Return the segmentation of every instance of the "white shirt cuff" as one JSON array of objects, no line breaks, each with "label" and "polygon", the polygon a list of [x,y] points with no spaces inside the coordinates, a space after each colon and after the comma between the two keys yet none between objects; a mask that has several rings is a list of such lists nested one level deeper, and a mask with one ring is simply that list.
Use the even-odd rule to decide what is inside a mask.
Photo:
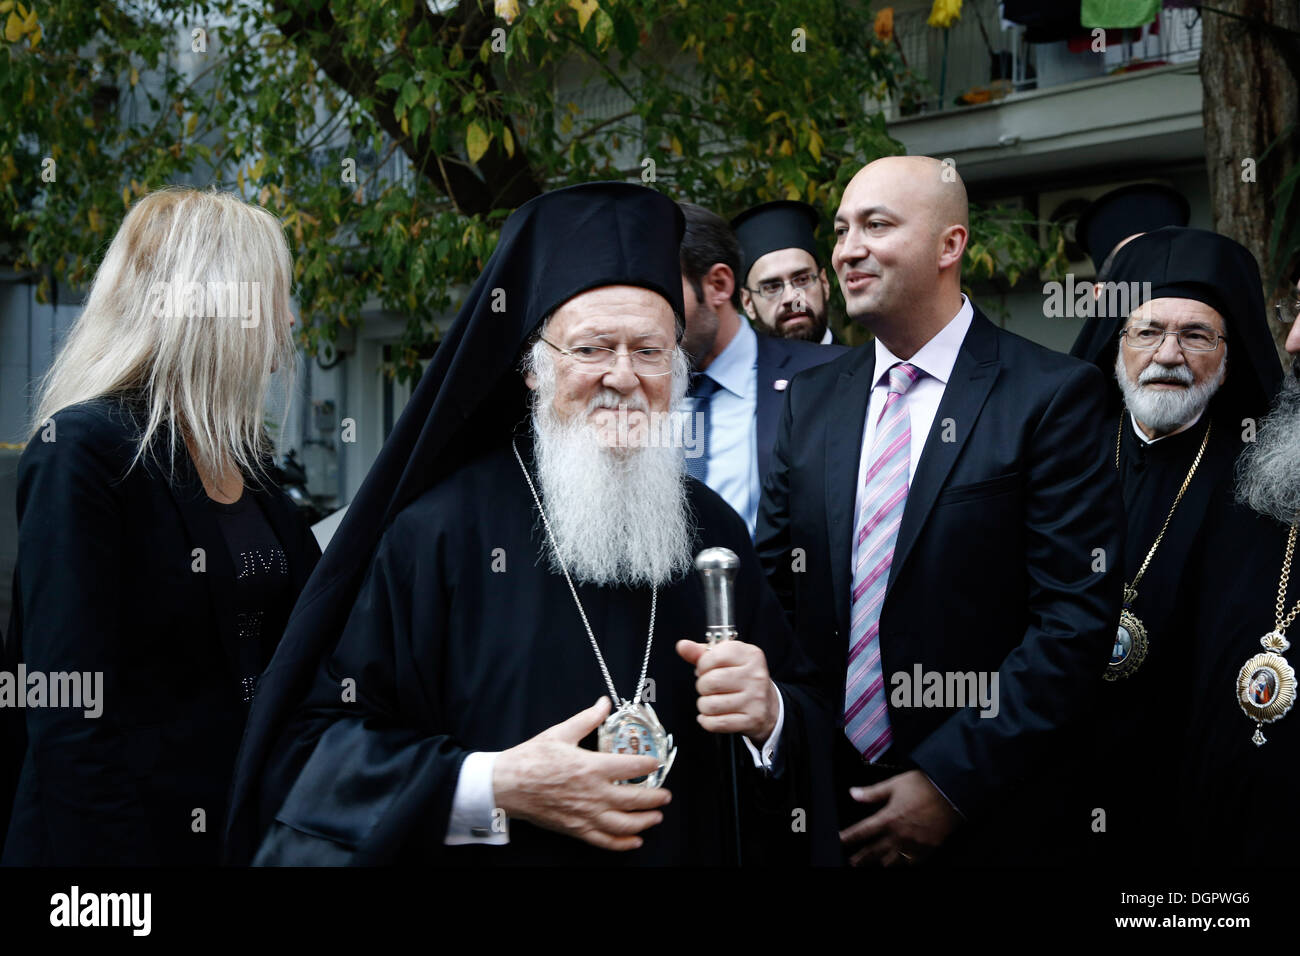
[{"label": "white shirt cuff", "polygon": [[772,731],[762,749],[761,754],[747,736],[742,738],[754,762],[755,767],[771,773],[777,748],[783,728],[784,716],[784,699],[777,687],[777,694],[779,703],[777,720]]},{"label": "white shirt cuff", "polygon": [[509,843],[508,817],[495,806],[493,779],[496,752],[472,752],[463,761],[456,787],[444,845],[482,844],[487,845],[504,845]]}]

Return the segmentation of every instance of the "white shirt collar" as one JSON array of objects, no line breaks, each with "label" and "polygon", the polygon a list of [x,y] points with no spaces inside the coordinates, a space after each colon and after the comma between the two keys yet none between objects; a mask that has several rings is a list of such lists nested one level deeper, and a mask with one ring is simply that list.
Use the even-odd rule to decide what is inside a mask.
[{"label": "white shirt collar", "polygon": [[1157,442],[1181,433],[1190,429],[1195,426],[1204,413],[1204,408],[1192,420],[1177,430],[1168,434],[1152,439],[1148,438],[1136,421],[1135,418],[1130,411],[1129,416],[1133,430],[1142,443],[1149,446]]},{"label": "white shirt collar", "polygon": [[[962,304],[955,316],[914,354],[907,362],[945,385],[950,377],[963,341],[973,320],[973,307],[966,296],[962,293]],[[875,384],[879,384],[892,366],[903,361],[892,353],[877,336],[875,340]]]}]

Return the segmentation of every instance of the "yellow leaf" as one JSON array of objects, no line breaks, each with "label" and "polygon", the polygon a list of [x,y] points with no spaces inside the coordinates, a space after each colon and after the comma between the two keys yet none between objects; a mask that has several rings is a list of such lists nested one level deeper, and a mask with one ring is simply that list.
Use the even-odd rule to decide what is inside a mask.
[{"label": "yellow leaf", "polygon": [[778,150],[782,156],[792,156],[794,151],[794,146],[791,140],[787,138],[782,141]]},{"label": "yellow leaf", "polygon": [[810,131],[809,150],[815,161],[820,163],[822,156],[822,140],[818,132],[815,129]]},{"label": "yellow leaf", "polygon": [[486,152],[491,140],[491,136],[476,122],[472,122],[467,129],[466,140],[466,146],[470,162],[476,164]]},{"label": "yellow leaf", "polygon": [[400,121],[400,127],[403,133],[404,134],[409,136],[409,128],[408,115],[404,114]]},{"label": "yellow leaf", "polygon": [[787,199],[796,201],[800,199],[800,192],[797,186],[792,183],[786,185],[785,196]]},{"label": "yellow leaf", "polygon": [[250,170],[251,176],[255,179],[261,179],[265,171],[266,161],[264,156],[257,160]]},{"label": "yellow leaf", "polygon": [[194,133],[197,125],[197,114],[192,113],[189,117],[186,124],[186,135],[191,137]]},{"label": "yellow leaf", "polygon": [[513,158],[514,152],[514,141],[513,136],[508,126],[503,129],[503,145],[507,153],[508,157]]},{"label": "yellow leaf", "polygon": [[129,208],[130,204],[130,191],[129,187],[123,187],[122,196],[124,208]]},{"label": "yellow leaf", "polygon": [[237,170],[237,183],[239,191],[242,195],[244,191],[245,176],[242,166]]},{"label": "yellow leaf", "polygon": [[132,66],[129,76],[129,84],[132,88],[137,85],[139,78],[137,67]]},{"label": "yellow leaf", "polygon": [[591,17],[599,6],[597,0],[569,0],[569,6],[577,12],[580,32],[584,30]]},{"label": "yellow leaf", "polygon": [[495,0],[494,7],[495,14],[502,19],[509,25],[519,16],[519,5],[518,0]]},{"label": "yellow leaf", "polygon": [[0,3],[0,15],[6,14],[12,11],[14,4],[13,0],[3,0]]},{"label": "yellow leaf", "polygon": [[11,12],[6,23],[5,30],[5,38],[8,43],[16,43],[25,33],[23,21],[16,13]]},{"label": "yellow leaf", "polygon": [[673,136],[671,140],[671,149],[673,153],[679,156],[683,155],[683,148],[677,136]]},{"label": "yellow leaf", "polygon": [[88,215],[89,224],[92,232],[96,233],[100,232],[101,222],[97,208],[90,208]]}]

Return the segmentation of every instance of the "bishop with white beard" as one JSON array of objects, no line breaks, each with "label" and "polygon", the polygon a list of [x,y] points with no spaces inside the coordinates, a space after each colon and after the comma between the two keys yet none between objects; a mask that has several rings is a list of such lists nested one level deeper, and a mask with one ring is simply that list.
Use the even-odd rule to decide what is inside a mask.
[{"label": "bishop with white beard", "polygon": [[1206,230],[1165,227],[1134,238],[1117,251],[1098,300],[1102,314],[1087,325],[1074,351],[1111,372],[1120,400],[1112,411],[1108,452],[1120,474],[1127,523],[1123,564],[1128,591],[1110,662],[1099,662],[1099,676],[1105,677],[1094,735],[1096,769],[1079,812],[1087,816],[1098,806],[1106,811],[1105,828],[1091,840],[1098,860],[1112,866],[1149,860],[1153,851],[1179,842],[1167,811],[1181,751],[1170,744],[1183,733],[1191,698],[1198,693],[1191,676],[1189,607],[1198,597],[1188,571],[1202,553],[1215,551],[1204,530],[1207,514],[1232,496],[1232,466],[1266,409],[1281,372],[1263,310],[1258,269],[1250,253],[1236,242]]},{"label": "bishop with white beard", "polygon": [[[823,778],[808,741],[826,732],[821,704],[801,688],[807,677],[780,608],[761,573],[744,522],[712,490],[684,474],[681,434],[667,414],[685,389],[677,257],[683,218],[671,200],[643,187],[605,182],[556,191],[520,208],[506,225],[498,248],[358,497],[363,513],[391,515],[370,552],[356,502],[332,543],[339,581],[358,575],[356,595],[327,614],[313,607],[311,585],[299,610],[303,631],[272,664],[261,689],[274,702],[253,715],[237,775],[230,857],[265,864],[331,863],[693,865],[735,862],[737,830],[744,861],[814,860],[816,842],[835,854],[833,813],[819,814],[809,781]],[[738,640],[706,646],[704,591],[692,559],[709,546],[730,548],[741,559],[735,581]],[[598,752],[598,729],[612,711],[612,703],[649,704],[670,744],[645,721],[620,735],[609,752]],[[790,827],[795,807],[808,807],[808,828]],[[311,636],[342,616],[331,639]],[[667,772],[658,788],[634,783]],[[735,736],[735,798],[729,737]],[[319,601],[337,600],[323,581]]]}]

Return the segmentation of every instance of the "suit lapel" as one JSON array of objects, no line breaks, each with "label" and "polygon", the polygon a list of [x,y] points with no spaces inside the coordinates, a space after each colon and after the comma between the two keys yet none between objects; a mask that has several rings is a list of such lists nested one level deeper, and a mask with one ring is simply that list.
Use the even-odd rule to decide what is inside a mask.
[{"label": "suit lapel", "polygon": [[785,392],[776,390],[775,383],[779,377],[779,373],[789,360],[789,353],[771,348],[772,338],[758,333],[756,388],[756,449],[757,471],[761,485],[768,469]]},{"label": "suit lapel", "polygon": [[870,344],[861,347],[861,360],[839,376],[834,394],[836,400],[844,403],[834,414],[827,414],[825,499],[833,592],[836,597],[836,612],[846,636],[849,623],[849,594],[851,586],[853,532],[862,436],[875,374],[875,346]]},{"label": "suit lapel", "polygon": [[[907,559],[952,468],[969,438],[998,373],[996,328],[976,308],[971,326],[959,350],[956,362],[932,424],[910,487],[895,546],[895,552],[889,575],[890,588]],[[943,441],[944,423],[949,418],[953,423],[953,441]]]}]

